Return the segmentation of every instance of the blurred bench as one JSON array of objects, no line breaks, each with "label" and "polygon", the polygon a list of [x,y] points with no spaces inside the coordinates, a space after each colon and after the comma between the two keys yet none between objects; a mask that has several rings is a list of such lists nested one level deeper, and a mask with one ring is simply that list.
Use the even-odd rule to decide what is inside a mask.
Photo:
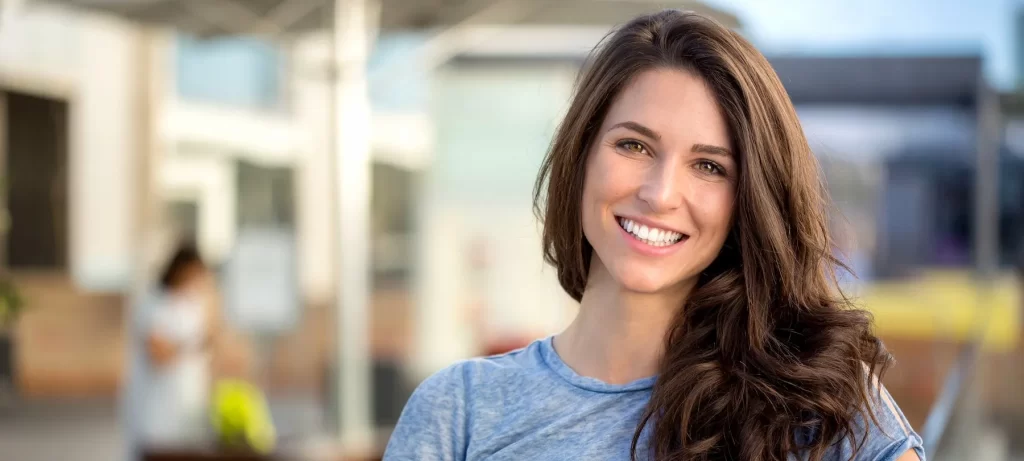
[{"label": "blurred bench", "polygon": [[[162,449],[145,451],[142,456],[142,461],[381,461],[382,457],[378,456],[367,458],[348,458],[337,455],[331,455],[321,450],[315,450],[301,455],[296,453],[261,455],[256,453],[236,451],[224,452],[197,449],[191,450],[166,450]],[[335,453],[341,452],[335,447],[331,451]]]},{"label": "blurred bench", "polygon": [[142,457],[143,461],[272,461],[283,458],[278,458],[274,456],[266,456],[253,453],[235,452],[191,451],[185,450],[178,451],[169,450],[145,452]]}]

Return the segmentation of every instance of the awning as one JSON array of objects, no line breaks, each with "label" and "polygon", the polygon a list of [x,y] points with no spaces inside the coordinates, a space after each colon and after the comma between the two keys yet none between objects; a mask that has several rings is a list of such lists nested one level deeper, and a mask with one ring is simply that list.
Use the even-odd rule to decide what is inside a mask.
[{"label": "awning", "polygon": [[[739,27],[739,21],[735,16],[694,0],[656,1],[648,0],[381,0],[379,27],[383,31],[446,27],[470,21],[478,25],[614,25],[634,16],[662,8],[673,8],[691,10],[713,17],[729,27]],[[49,3],[82,8],[110,14],[139,23],[174,28],[203,36],[246,34],[288,34],[330,28],[334,14],[335,0],[27,0],[28,3]]]}]

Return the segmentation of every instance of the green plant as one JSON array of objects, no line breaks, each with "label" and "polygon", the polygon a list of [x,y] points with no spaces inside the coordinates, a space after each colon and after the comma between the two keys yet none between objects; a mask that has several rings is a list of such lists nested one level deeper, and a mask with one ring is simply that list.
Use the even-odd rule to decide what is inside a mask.
[{"label": "green plant", "polygon": [[10,279],[0,278],[0,329],[12,325],[24,309],[25,305],[17,289],[14,284]]}]

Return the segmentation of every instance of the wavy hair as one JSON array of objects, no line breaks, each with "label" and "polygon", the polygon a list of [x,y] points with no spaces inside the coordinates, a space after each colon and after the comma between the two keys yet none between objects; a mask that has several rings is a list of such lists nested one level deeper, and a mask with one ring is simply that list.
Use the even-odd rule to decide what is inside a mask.
[{"label": "wavy hair", "polygon": [[720,254],[702,274],[696,289],[677,312],[667,333],[657,381],[632,443],[632,457],[636,459],[643,432],[649,431],[649,454],[658,460],[785,460],[790,453],[820,461],[830,445],[846,439],[858,450],[858,420],[874,419],[870,384],[884,373],[892,358],[872,332],[870,314],[851,305],[837,287],[836,272],[846,267],[832,254],[833,245],[828,226],[828,199],[820,170],[806,140],[791,101],[768,61],[738,33],[695,13],[669,10],[635,19],[610,34],[591,55],[580,74],[571,103],[543,163],[534,190],[534,211],[543,222],[544,258],[556,268],[560,284],[577,302],[583,296],[593,249],[582,231],[581,206],[587,151],[613,100],[636,75],[655,68],[683,69],[699,75],[709,86],[726,119],[740,165],[734,225]]}]

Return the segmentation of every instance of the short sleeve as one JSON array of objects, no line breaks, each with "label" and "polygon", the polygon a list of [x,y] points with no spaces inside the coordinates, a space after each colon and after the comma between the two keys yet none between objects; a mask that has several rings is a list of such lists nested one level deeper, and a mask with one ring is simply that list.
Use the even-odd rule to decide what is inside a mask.
[{"label": "short sleeve", "polygon": [[[832,461],[894,461],[912,449],[922,461],[926,461],[922,439],[913,429],[902,412],[884,386],[871,388],[870,394],[875,422],[868,418],[858,418],[854,427],[855,434],[848,436],[833,446],[831,452],[825,459]],[[860,448],[855,457],[851,457],[854,444],[859,444]]]},{"label": "short sleeve", "polygon": [[456,364],[433,375],[420,384],[413,393],[402,412],[385,450],[383,461],[427,460],[432,461],[463,461],[466,455],[468,417],[467,412],[467,387],[462,364]]},{"label": "short sleeve", "polygon": [[[146,351],[148,341],[152,335],[157,334],[167,339],[171,339],[164,331],[167,320],[166,297],[159,293],[155,293],[149,292],[139,304],[138,308],[134,314],[132,338],[139,346],[141,351]],[[149,356],[144,353],[144,357],[148,362]]]}]

